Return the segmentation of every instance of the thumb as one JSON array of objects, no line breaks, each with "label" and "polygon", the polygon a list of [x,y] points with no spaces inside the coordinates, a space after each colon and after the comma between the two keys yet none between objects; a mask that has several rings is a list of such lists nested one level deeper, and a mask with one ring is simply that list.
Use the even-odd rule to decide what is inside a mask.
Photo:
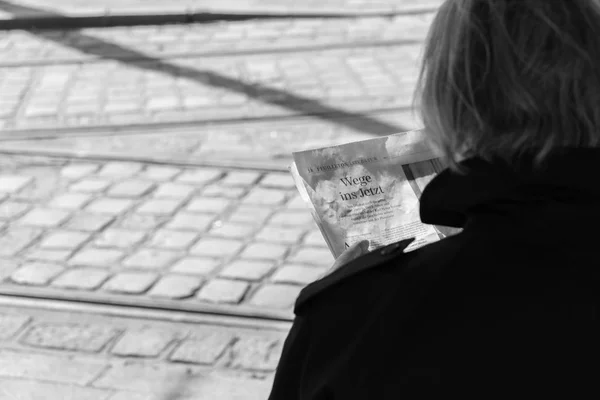
[{"label": "thumb", "polygon": [[344,251],[335,261],[329,272],[334,271],[343,265],[346,264],[362,255],[367,253],[369,245],[370,244],[368,240],[364,240],[354,244]]},{"label": "thumb", "polygon": [[369,240],[364,240],[358,243],[361,250],[361,255],[366,254],[370,245],[370,244]]},{"label": "thumb", "polygon": [[347,249],[340,257],[341,261],[345,263],[353,260],[359,257],[367,252],[369,245],[369,240],[364,240],[354,244]]}]

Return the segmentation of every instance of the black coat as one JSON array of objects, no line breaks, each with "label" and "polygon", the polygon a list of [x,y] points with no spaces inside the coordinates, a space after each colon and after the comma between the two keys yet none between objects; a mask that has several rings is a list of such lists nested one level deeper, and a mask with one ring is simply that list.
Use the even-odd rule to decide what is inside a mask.
[{"label": "black coat", "polygon": [[600,377],[600,364],[598,311],[600,288],[600,149],[572,149],[552,156],[545,171],[534,173],[522,166],[472,159],[463,162],[471,171],[463,176],[445,170],[432,180],[421,196],[421,220],[426,223],[465,228],[460,233],[406,254],[398,245],[366,255],[344,266],[332,274],[304,288],[297,300],[295,308],[296,318],[285,344],[269,400],[382,399],[400,399],[403,392],[398,385],[406,383],[454,383],[469,385],[485,383],[489,389],[522,382],[596,382]]}]

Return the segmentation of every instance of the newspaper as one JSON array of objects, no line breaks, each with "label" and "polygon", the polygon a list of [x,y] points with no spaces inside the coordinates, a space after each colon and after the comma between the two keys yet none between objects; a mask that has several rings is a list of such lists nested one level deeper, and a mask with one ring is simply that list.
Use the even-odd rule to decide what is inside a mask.
[{"label": "newspaper", "polygon": [[289,168],[302,198],[308,206],[332,253],[336,258],[349,246],[364,239],[370,240],[370,250],[410,237],[417,238],[405,251],[410,251],[446,236],[437,227],[421,223],[419,213],[419,198],[426,184],[438,173],[445,168],[424,139],[423,131],[410,131],[392,135],[324,148],[293,153],[294,162]]}]

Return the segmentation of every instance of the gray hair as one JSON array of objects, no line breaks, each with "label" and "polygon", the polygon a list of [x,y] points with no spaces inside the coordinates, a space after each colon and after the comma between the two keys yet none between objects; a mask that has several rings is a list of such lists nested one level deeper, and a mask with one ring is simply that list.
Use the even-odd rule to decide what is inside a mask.
[{"label": "gray hair", "polygon": [[533,155],[534,166],[540,166],[553,149],[571,147],[598,147],[600,139],[600,40],[600,0],[446,0],[437,12],[428,34],[413,104],[419,112],[429,138],[441,154],[444,162],[455,171],[464,172],[459,159],[477,156],[488,160],[499,157],[510,163],[526,153]]}]

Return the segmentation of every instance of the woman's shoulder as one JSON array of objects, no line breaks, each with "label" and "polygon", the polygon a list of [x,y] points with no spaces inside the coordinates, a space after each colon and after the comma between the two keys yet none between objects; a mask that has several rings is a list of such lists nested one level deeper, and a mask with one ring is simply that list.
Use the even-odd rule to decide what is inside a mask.
[{"label": "woman's shoulder", "polygon": [[376,250],[356,259],[327,276],[306,286],[300,293],[296,301],[294,312],[297,316],[314,310],[321,310],[337,307],[373,303],[390,291],[404,290],[408,293],[419,291],[426,285],[436,279],[447,264],[451,262],[464,246],[464,238],[459,234],[424,246],[418,249],[408,252],[403,252],[414,239],[410,239],[397,242]]}]

